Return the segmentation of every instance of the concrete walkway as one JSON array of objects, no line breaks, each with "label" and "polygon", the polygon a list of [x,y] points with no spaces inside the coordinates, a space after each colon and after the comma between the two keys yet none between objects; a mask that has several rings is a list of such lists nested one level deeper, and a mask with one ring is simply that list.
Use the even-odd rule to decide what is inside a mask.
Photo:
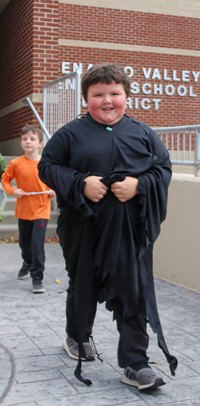
[{"label": "concrete walkway", "polygon": [[150,330],[150,337],[149,357],[151,361],[156,362],[155,366],[168,383],[153,393],[144,394],[119,382],[122,371],[118,366],[116,358],[118,335],[110,312],[106,311],[104,305],[99,305],[94,328],[93,335],[98,351],[102,353],[104,363],[98,360],[83,365],[83,376],[91,379],[93,383],[90,387],[85,386],[74,377],[74,369],[77,363],[68,358],[62,347],[62,343],[65,333],[65,302],[67,282],[67,277],[60,247],[58,243],[46,243],[46,267],[44,283],[46,290],[45,294],[35,295],[31,293],[31,280],[21,281],[17,280],[17,272],[21,264],[20,252],[17,244],[8,244],[2,243],[0,249],[0,404],[8,406],[14,405],[27,406],[153,406],[161,405],[180,406],[200,406],[200,294],[156,279],[156,288],[159,311],[167,343],[171,352],[178,357],[179,365],[175,378],[171,376],[164,356],[157,346],[155,337]]}]

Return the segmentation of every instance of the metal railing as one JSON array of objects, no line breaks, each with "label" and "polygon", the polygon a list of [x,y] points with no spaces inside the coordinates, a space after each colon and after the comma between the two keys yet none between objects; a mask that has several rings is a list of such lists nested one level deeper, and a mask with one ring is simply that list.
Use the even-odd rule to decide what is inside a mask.
[{"label": "metal railing", "polygon": [[[28,105],[34,114],[42,129],[47,140],[49,140],[51,136],[50,135],[48,131],[38,113],[30,98],[29,97],[25,97],[23,101],[23,102],[27,107]],[[46,141],[45,139],[44,142]]]},{"label": "metal railing", "polygon": [[66,123],[72,120],[80,115],[81,108],[80,81],[80,74],[77,70],[77,72],[73,72],[66,75],[51,82],[44,86],[43,91],[43,118],[44,124],[48,131],[51,135],[59,128]]},{"label": "metal railing", "polygon": [[170,154],[170,158],[173,165],[190,166],[194,167],[194,176],[200,176],[200,124],[196,125],[183,126],[171,127],[158,127],[154,128],[154,129],[160,137],[163,142],[168,150]]}]

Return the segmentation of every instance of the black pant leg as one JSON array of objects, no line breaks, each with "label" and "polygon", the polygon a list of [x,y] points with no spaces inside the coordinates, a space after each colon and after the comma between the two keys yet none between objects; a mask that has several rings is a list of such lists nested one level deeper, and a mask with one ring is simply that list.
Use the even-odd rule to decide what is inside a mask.
[{"label": "black pant leg", "polygon": [[[76,314],[75,309],[75,302],[74,285],[76,277],[76,269],[73,269],[72,273],[73,277],[68,274],[69,278],[69,285],[67,290],[66,307],[66,331],[67,335],[77,340]],[[67,266],[67,258],[68,248],[66,242],[67,238],[66,235],[68,231],[65,221],[61,221],[61,215],[58,221],[58,225],[57,232],[59,239],[60,246],[61,246],[66,266],[66,270],[68,271]],[[89,318],[85,339],[87,340],[90,335],[91,335],[95,317],[97,305],[94,298]]]},{"label": "black pant leg", "polygon": [[24,262],[31,265],[32,261],[32,248],[31,250],[32,244],[32,235],[33,221],[27,220],[18,219],[19,239],[19,244],[21,251],[21,255]]},{"label": "black pant leg", "polygon": [[77,335],[76,324],[75,319],[76,321],[75,310],[74,291],[73,284],[70,278],[68,283],[69,283],[67,291],[66,304],[66,332],[68,336],[74,338],[77,342]]},{"label": "black pant leg", "polygon": [[147,326],[146,318],[144,314],[135,315],[128,318],[123,317],[123,307],[117,299],[112,300],[112,307],[117,324],[117,328],[119,332],[118,355],[118,363],[120,367],[124,368],[129,365],[134,364],[140,364],[147,363],[148,361],[147,351],[149,343],[149,337],[146,330],[146,324]]},{"label": "black pant leg", "polygon": [[[76,320],[75,303],[75,299],[73,282],[70,278],[69,281],[69,286],[67,290],[66,309],[66,332],[68,336],[73,338],[77,341],[78,339],[77,335]],[[86,336],[84,340],[88,341],[88,339],[91,335],[95,317],[97,305],[96,301],[94,296],[94,299],[92,305],[91,311],[90,313],[87,327]]]},{"label": "black pant leg", "polygon": [[30,271],[31,277],[37,280],[42,280],[45,267],[45,251],[44,247],[45,243],[45,237],[48,220],[44,219],[38,219],[33,221],[32,240],[32,263]]}]

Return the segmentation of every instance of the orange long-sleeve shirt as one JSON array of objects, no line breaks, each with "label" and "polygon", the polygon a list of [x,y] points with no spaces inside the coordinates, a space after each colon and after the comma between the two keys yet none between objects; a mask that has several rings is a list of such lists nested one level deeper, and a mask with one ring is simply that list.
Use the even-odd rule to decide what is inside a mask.
[{"label": "orange long-sleeve shirt", "polygon": [[[26,192],[38,192],[43,191],[50,190],[39,178],[38,174],[38,170],[37,166],[39,161],[30,159],[23,154],[21,157],[11,160],[5,171],[2,176],[2,186],[6,193],[13,195],[16,187],[13,187],[12,182],[15,178],[17,188],[23,189]],[[24,196],[16,199],[15,214],[17,218],[26,220],[45,219],[49,219],[50,215],[50,199],[48,194],[43,194],[39,195],[34,195]]]}]

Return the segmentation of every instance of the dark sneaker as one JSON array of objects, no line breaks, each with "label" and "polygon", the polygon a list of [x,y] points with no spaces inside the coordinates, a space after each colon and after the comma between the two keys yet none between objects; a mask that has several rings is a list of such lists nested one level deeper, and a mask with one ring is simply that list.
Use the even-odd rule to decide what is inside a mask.
[{"label": "dark sneaker", "polygon": [[[79,354],[78,348],[78,344],[74,339],[67,336],[63,343],[63,347],[66,352],[71,359],[78,360]],[[82,358],[82,361],[94,361],[95,359],[95,354],[89,342],[84,342],[83,345],[85,350],[86,356],[87,357]]]},{"label": "dark sneaker", "polygon": [[138,371],[136,371],[128,365],[124,370],[124,372],[121,378],[121,382],[131,386],[137,387],[140,390],[154,389],[167,383],[160,377],[149,367],[143,368]]},{"label": "dark sneaker", "polygon": [[32,279],[32,287],[33,285],[32,292],[35,293],[43,293],[45,292],[45,288],[44,288],[41,280],[38,280]]},{"label": "dark sneaker", "polygon": [[18,279],[23,280],[28,278],[29,276],[30,264],[28,264],[25,262],[23,262],[22,266],[18,273]]}]

